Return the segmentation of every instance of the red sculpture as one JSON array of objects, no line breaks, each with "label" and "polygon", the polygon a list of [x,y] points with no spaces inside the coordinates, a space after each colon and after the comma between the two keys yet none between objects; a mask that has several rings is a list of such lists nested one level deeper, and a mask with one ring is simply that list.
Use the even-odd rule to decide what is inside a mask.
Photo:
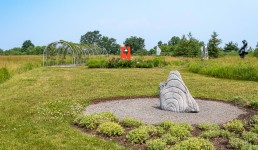
[{"label": "red sculpture", "polygon": [[131,51],[130,46],[123,46],[120,48],[121,54],[121,59],[124,60],[131,60]]}]

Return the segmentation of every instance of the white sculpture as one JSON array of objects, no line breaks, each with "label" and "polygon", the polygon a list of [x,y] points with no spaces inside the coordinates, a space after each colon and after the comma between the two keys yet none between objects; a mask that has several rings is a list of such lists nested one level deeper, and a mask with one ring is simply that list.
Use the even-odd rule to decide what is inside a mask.
[{"label": "white sculpture", "polygon": [[168,80],[165,82],[160,83],[159,87],[160,93],[160,105],[161,109],[176,112],[182,112],[195,113],[199,112],[199,107],[195,100],[191,95],[189,91],[183,81],[179,72],[177,71],[171,71],[169,75]]}]

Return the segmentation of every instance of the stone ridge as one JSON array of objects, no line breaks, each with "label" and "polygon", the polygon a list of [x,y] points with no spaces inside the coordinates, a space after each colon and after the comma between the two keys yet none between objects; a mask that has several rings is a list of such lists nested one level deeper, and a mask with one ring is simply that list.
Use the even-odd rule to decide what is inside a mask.
[{"label": "stone ridge", "polygon": [[170,111],[184,113],[182,112],[192,113],[196,113],[200,111],[199,108],[199,107],[195,100],[191,95],[188,89],[183,81],[179,72],[177,71],[171,71],[169,74],[168,80],[165,82],[161,82],[159,85],[160,101],[160,105],[161,109]]}]

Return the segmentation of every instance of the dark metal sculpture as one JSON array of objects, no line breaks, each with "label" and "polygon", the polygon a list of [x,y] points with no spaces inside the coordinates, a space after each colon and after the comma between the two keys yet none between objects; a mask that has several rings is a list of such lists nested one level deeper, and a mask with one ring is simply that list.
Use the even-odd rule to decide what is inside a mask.
[{"label": "dark metal sculpture", "polygon": [[244,40],[242,41],[243,45],[239,50],[240,51],[238,51],[241,58],[244,58],[246,54],[248,54],[247,50],[246,52],[247,46],[248,44],[246,40]]}]

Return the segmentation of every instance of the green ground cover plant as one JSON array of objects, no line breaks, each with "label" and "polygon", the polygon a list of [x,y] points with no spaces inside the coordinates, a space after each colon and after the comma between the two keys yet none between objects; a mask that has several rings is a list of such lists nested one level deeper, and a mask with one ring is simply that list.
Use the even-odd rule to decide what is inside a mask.
[{"label": "green ground cover plant", "polygon": [[215,124],[206,123],[202,123],[198,125],[198,128],[204,131],[216,130],[220,129],[219,125]]},{"label": "green ground cover plant", "polygon": [[138,129],[134,129],[129,132],[126,136],[126,137],[131,143],[135,143],[135,144],[139,143],[142,144],[146,142],[146,141],[149,137],[148,131],[147,131],[144,129],[136,128]]},{"label": "green ground cover plant", "polygon": [[227,130],[232,132],[239,133],[243,132],[245,130],[244,127],[244,123],[240,120],[234,119],[230,121],[223,125],[223,127]]},{"label": "green ground cover plant", "polygon": [[161,139],[156,139],[152,140],[147,140],[146,142],[146,146],[148,150],[164,150],[166,147],[166,142],[165,142]]},{"label": "green ground cover plant", "polygon": [[113,122],[105,122],[101,124],[100,124],[98,128],[97,129],[98,132],[105,135],[110,137],[113,136],[119,136],[123,134],[124,133],[124,129],[117,123]]},{"label": "green ground cover plant", "polygon": [[188,138],[190,139],[177,143],[174,147],[173,146],[171,150],[215,150],[214,146],[213,145],[210,141],[206,140],[207,139],[198,138],[192,137],[194,138]]},{"label": "green ground cover plant", "polygon": [[144,124],[140,121],[134,118],[130,117],[125,117],[121,122],[121,124],[125,127],[138,127]]}]

